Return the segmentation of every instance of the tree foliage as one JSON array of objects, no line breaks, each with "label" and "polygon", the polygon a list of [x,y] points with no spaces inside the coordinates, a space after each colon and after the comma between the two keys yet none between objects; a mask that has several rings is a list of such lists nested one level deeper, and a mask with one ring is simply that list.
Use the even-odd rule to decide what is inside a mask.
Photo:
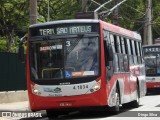
[{"label": "tree foliage", "polygon": [[[0,3],[0,35],[4,37],[3,38],[6,38],[6,42],[5,43],[7,52],[11,52],[11,46],[13,45],[15,38],[18,38],[15,36],[20,36],[26,32],[26,29],[28,25],[28,16],[29,14],[28,9],[28,5],[26,1],[27,0],[1,0]],[[2,41],[4,40],[2,39],[0,40]],[[1,42],[3,43],[5,42]]]},{"label": "tree foliage", "polygon": [[[10,52],[15,50],[11,49],[16,47],[18,43],[17,44],[18,39],[27,33],[27,30],[29,26],[29,0],[0,0],[0,36],[1,34],[0,42],[0,46],[1,50]],[[143,37],[143,32],[144,24],[146,20],[145,15],[146,17],[146,0],[127,0],[127,1],[120,6],[119,6],[117,19],[118,21],[118,25],[120,26],[131,30],[140,32]],[[49,0],[49,9],[50,13],[49,15],[50,21],[66,19],[74,19],[76,13],[81,11],[82,0]],[[153,12],[152,22],[153,30],[153,39],[154,39],[160,36],[160,0],[152,0],[153,4],[152,10]],[[48,21],[48,0],[37,0],[37,8],[38,14],[37,18],[39,24],[40,23]],[[89,0],[88,5],[87,3],[88,9],[88,11],[93,11],[100,6],[94,3]],[[113,7],[115,3],[111,3],[104,6],[108,9],[102,9],[100,12],[106,11]],[[113,14],[112,12],[105,20],[108,22],[112,22],[114,18],[113,19]],[[93,0],[101,4],[102,4],[107,1],[105,0]]]}]

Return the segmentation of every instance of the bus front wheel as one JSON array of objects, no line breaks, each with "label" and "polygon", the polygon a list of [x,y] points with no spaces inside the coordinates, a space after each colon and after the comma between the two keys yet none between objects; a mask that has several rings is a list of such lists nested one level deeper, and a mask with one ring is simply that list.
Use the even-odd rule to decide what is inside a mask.
[{"label": "bus front wheel", "polygon": [[140,93],[138,88],[137,87],[136,94],[136,101],[135,99],[132,103],[131,101],[131,106],[135,108],[138,108],[140,104],[140,94],[139,96]]},{"label": "bus front wheel", "polygon": [[51,110],[46,110],[47,116],[47,117],[52,119],[53,118],[57,118],[59,115],[59,113],[55,111]]},{"label": "bus front wheel", "polygon": [[116,87],[116,91],[115,96],[116,102],[115,106],[111,108],[112,115],[113,114],[118,114],[120,110],[120,96],[119,91]]}]

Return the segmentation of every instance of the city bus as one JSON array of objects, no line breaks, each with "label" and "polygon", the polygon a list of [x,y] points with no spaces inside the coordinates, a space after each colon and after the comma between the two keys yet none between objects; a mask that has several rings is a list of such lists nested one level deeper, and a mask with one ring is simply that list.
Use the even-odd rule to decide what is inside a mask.
[{"label": "city bus", "polygon": [[113,112],[118,113],[121,105],[126,105],[127,103],[134,107],[138,107],[140,98],[146,95],[145,70],[145,66],[143,62],[143,57],[141,44],[142,44],[141,36],[137,33],[111,24],[100,20],[92,19],[74,19],[72,20],[61,20],[31,25],[29,28],[29,32],[27,37],[26,68],[27,84],[30,107],[32,111],[46,110],[48,116],[52,116],[58,114],[57,112],[63,110],[76,110],[83,111],[83,109],[96,108],[110,108]]},{"label": "city bus", "polygon": [[160,89],[160,44],[155,44],[151,45],[147,45],[143,46],[144,58],[145,62],[146,74],[146,82],[147,90],[150,91],[158,89]]}]

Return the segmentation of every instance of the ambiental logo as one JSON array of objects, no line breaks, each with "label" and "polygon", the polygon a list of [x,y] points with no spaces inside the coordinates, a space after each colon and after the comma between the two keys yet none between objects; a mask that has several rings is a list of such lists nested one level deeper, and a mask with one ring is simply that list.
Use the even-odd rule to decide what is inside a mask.
[{"label": "ambiental logo", "polygon": [[62,88],[56,87],[55,89],[51,88],[44,88],[44,92],[47,92],[58,93],[62,92],[61,89]]}]

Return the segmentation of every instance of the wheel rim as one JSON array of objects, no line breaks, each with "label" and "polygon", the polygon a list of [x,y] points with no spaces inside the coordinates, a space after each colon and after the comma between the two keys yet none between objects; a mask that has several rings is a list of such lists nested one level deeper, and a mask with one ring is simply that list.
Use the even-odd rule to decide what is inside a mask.
[{"label": "wheel rim", "polygon": [[116,111],[119,111],[120,100],[119,99],[119,95],[120,94],[116,93]]},{"label": "wheel rim", "polygon": [[137,99],[136,100],[139,105],[139,100],[138,89],[136,93]]}]

